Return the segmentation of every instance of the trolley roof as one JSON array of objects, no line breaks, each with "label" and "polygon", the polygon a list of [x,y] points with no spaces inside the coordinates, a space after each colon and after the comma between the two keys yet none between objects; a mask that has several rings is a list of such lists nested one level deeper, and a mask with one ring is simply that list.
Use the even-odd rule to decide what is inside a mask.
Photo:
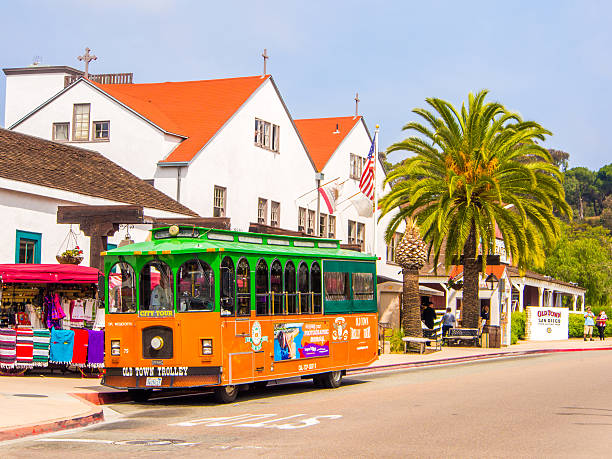
[{"label": "trolley roof", "polygon": [[340,240],[309,237],[302,237],[222,230],[180,225],[175,225],[171,227],[162,227],[151,230],[151,240],[119,247],[102,253],[103,256],[162,255],[214,252],[231,252],[270,255],[278,254],[296,256],[303,256],[327,258],[347,258],[368,261],[376,261],[377,257],[352,250],[340,249]]}]

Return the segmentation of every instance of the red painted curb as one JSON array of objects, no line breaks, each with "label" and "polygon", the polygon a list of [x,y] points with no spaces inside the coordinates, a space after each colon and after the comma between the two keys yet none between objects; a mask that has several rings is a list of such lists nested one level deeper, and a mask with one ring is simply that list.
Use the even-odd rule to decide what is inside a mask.
[{"label": "red painted curb", "polygon": [[73,393],[69,395],[77,397],[95,405],[102,405],[130,401],[131,399],[127,392],[89,392],[85,393]]},{"label": "red painted curb", "polygon": [[104,419],[103,411],[101,410],[91,414],[70,419],[66,419],[42,424],[21,427],[0,431],[0,441],[12,440],[32,435],[37,435],[45,433],[53,432],[71,428],[82,427],[103,421]]}]

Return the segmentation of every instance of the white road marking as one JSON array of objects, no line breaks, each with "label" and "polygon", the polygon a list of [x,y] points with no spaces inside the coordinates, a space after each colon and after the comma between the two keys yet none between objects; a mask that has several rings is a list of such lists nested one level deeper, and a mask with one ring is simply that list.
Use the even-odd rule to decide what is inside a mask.
[{"label": "white road marking", "polygon": [[[261,428],[296,429],[309,427],[320,423],[320,419],[327,419],[331,420],[340,419],[343,415],[319,415],[313,416],[303,419],[296,419],[303,416],[309,416],[306,414],[297,414],[289,416],[274,418],[275,414],[244,414],[240,415],[227,417],[214,417],[197,419],[168,425],[173,426],[190,427],[202,425],[208,427],[240,427]],[[295,419],[295,422],[280,424],[273,424],[277,422],[289,419]],[[267,419],[261,422],[252,422],[262,420]]]},{"label": "white road marking", "polygon": [[111,440],[86,439],[82,439],[50,438],[44,438],[42,439],[38,439],[35,441],[46,442],[67,442],[90,443],[95,443],[112,444],[115,442]]}]

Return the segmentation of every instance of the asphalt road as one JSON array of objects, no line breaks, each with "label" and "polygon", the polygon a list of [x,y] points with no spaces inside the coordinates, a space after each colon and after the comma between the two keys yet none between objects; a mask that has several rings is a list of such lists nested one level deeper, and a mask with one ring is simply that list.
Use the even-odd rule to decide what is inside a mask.
[{"label": "asphalt road", "polygon": [[259,393],[246,392],[232,405],[216,405],[211,396],[204,395],[161,400],[142,404],[128,403],[110,406],[121,415],[114,421],[86,428],[0,444],[0,457],[87,457],[151,457],[167,455],[190,457],[555,457],[611,457],[612,448],[612,354],[608,350],[552,354],[433,368],[424,368],[348,377],[340,389],[315,389],[311,381],[271,386]]}]

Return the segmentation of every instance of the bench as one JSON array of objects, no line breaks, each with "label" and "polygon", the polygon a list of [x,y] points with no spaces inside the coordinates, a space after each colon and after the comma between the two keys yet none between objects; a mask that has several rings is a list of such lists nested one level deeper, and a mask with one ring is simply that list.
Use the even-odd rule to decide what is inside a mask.
[{"label": "bench", "polygon": [[447,335],[441,339],[448,344],[452,343],[467,342],[471,342],[475,346],[480,346],[480,336],[481,330],[474,328],[452,328],[448,330]]},{"label": "bench", "polygon": [[422,354],[424,353],[426,344],[432,340],[429,338],[411,337],[407,336],[402,338],[402,340],[404,343],[404,353],[407,353],[408,349],[408,344],[411,343],[416,343],[420,345],[419,349],[419,353]]},{"label": "bench", "polygon": [[407,353],[407,346],[409,342],[420,344],[419,352],[420,354],[424,353],[426,345],[431,345],[432,342],[434,351],[438,351],[441,350],[442,336],[442,319],[441,317],[434,320],[434,329],[422,328],[423,338],[417,337],[403,337],[404,345],[404,353]]}]

